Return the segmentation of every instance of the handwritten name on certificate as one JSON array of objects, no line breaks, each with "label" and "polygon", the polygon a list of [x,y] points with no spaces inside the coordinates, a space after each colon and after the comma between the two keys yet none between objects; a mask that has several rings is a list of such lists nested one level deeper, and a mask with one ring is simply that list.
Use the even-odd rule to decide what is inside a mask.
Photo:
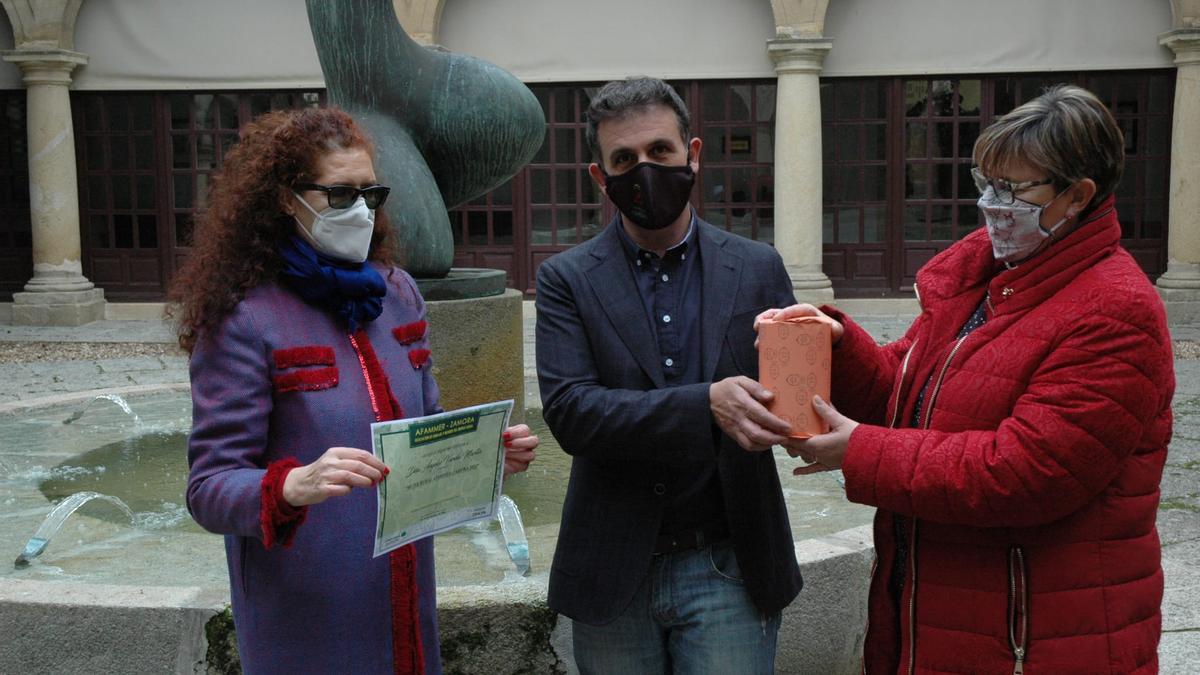
[{"label": "handwritten name on certificate", "polygon": [[378,486],[377,525],[374,552],[376,557],[409,543],[468,523],[494,517],[501,490],[504,455],[502,433],[507,426],[514,402],[506,400],[428,416],[372,424],[373,453],[392,470]]}]

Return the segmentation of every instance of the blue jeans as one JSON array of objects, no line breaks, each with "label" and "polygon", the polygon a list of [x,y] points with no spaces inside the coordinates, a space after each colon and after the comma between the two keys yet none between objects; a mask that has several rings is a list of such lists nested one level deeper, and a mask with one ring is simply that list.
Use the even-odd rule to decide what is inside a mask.
[{"label": "blue jeans", "polygon": [[780,615],[767,616],[759,611],[746,591],[732,546],[728,543],[653,557],[651,567],[628,608],[612,622],[602,626],[573,623],[574,656],[581,675],[672,674],[768,674],[773,672]]}]

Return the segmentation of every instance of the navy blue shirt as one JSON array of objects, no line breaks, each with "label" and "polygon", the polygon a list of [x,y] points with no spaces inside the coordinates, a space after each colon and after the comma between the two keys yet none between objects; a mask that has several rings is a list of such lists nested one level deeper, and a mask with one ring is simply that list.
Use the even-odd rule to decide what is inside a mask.
[{"label": "navy blue shirt", "polygon": [[[668,387],[699,383],[703,381],[701,362],[702,257],[698,241],[695,211],[684,239],[669,249],[661,256],[641,248],[630,238],[620,221],[616,225],[647,316],[655,334],[663,378]],[[720,521],[725,517],[714,457],[712,461],[685,467],[673,467],[665,482],[668,500],[660,529],[660,533],[674,533]]]}]

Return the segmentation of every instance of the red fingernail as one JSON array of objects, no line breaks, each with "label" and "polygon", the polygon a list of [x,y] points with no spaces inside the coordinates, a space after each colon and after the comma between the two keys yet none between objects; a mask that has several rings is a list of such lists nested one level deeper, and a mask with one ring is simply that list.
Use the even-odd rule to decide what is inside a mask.
[{"label": "red fingernail", "polygon": [[503,440],[507,441],[511,440],[512,436],[513,435],[509,432],[505,432],[502,434]]},{"label": "red fingernail", "polygon": [[386,477],[389,473],[390,475],[390,468],[386,467],[384,469],[384,474]]},{"label": "red fingernail", "polygon": [[512,445],[511,441],[507,440],[504,441],[504,445],[506,448],[510,448],[513,446]]}]

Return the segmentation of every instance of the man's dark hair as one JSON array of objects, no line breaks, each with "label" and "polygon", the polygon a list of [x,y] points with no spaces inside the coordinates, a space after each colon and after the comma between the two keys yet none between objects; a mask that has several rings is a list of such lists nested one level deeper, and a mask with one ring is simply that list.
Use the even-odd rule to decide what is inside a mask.
[{"label": "man's dark hair", "polygon": [[666,106],[675,112],[680,134],[685,144],[689,139],[690,117],[685,104],[674,88],[658,78],[639,76],[607,83],[592,99],[586,113],[587,124],[586,139],[593,156],[603,165],[598,138],[598,126],[601,121],[622,118],[634,112],[639,112],[651,106],[658,105]]}]

